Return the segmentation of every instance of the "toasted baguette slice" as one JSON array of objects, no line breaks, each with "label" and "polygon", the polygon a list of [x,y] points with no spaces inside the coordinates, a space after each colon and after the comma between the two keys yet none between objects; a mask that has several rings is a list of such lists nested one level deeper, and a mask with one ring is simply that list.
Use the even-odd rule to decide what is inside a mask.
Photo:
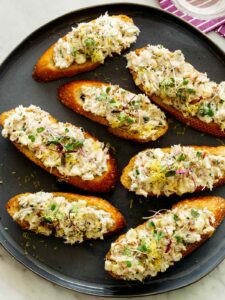
[{"label": "toasted baguette slice", "polygon": [[[56,192],[52,193],[53,197],[64,197],[68,203],[75,203],[80,200],[85,201],[88,207],[92,207],[98,210],[101,210],[110,214],[110,218],[113,220],[113,224],[109,227],[107,232],[103,234],[106,235],[116,232],[125,226],[125,220],[122,214],[112,205],[108,201],[92,196],[85,196],[76,194]],[[6,208],[9,214],[13,218],[15,218],[15,214],[21,210],[21,206],[19,204],[19,199],[24,196],[34,195],[34,197],[40,194],[50,194],[48,193],[40,192],[35,194],[29,193],[20,194],[15,196],[8,201]],[[14,220],[25,230],[30,230],[35,232],[45,234],[39,231],[38,226],[31,228],[29,222],[25,219],[18,219],[20,218]],[[50,224],[44,218],[41,223],[44,227]],[[52,221],[53,231],[57,231],[56,223]],[[34,212],[36,207],[33,206]],[[57,203],[55,206],[57,210]],[[49,233],[45,235],[50,235]],[[53,202],[54,204],[54,199]]]},{"label": "toasted baguette slice", "polygon": [[137,142],[144,143],[157,139],[166,133],[167,129],[168,129],[168,125],[164,118],[166,117],[162,113],[162,121],[163,125],[156,130],[154,134],[150,132],[146,137],[142,136],[140,131],[136,132],[133,132],[126,127],[119,127],[113,128],[111,127],[107,118],[93,113],[84,109],[83,107],[82,92],[81,87],[91,87],[100,88],[104,86],[111,86],[110,84],[101,82],[93,81],[79,80],[77,81],[73,81],[66,84],[59,88],[58,95],[60,101],[67,106],[76,112],[92,120],[108,127],[109,132],[115,135],[125,139],[132,140]]},{"label": "toasted baguette slice", "polygon": [[[135,232],[139,232],[147,228],[151,233],[150,229],[152,225],[152,231],[155,230],[152,237],[150,233],[152,243],[144,245],[142,240],[142,244],[133,242],[132,245],[127,239],[128,234],[121,235],[111,246],[111,248],[105,257],[106,261],[105,267],[107,271],[109,271],[110,275],[117,279],[130,280],[143,280],[149,276],[155,277],[161,271],[160,266],[161,261],[168,264],[163,266],[163,272],[177,261],[181,259],[195,250],[208,239],[210,238],[214,231],[220,224],[223,220],[225,216],[225,199],[213,196],[208,196],[206,197],[200,197],[184,200],[173,206],[174,213],[177,212],[176,209],[184,209],[187,214],[187,210],[191,211],[190,217],[193,218],[193,223],[199,217],[198,210],[208,210],[214,219],[209,219],[209,223],[212,228],[207,232],[203,232],[201,229],[199,233],[200,237],[200,240],[195,239],[192,243],[185,243],[180,236],[174,236],[174,232],[182,235],[182,228],[178,227],[179,230],[174,231],[171,235],[167,232],[165,227],[155,225],[157,217],[162,219],[172,211],[167,211],[163,213],[158,212],[143,224],[135,228]],[[144,265],[139,264],[139,273],[136,269],[132,271],[133,264],[136,264],[132,260],[132,250],[135,245],[138,250],[134,255],[143,255],[141,259]],[[180,257],[175,260],[169,256],[171,250],[174,254],[175,249],[172,247],[176,243],[184,243],[185,248],[179,250]],[[126,249],[123,255],[127,253],[127,257],[123,256],[123,261],[116,259],[114,252],[117,246],[118,251],[120,251],[124,248]],[[160,241],[162,241],[166,239],[168,240],[168,244],[161,245]],[[123,269],[119,271],[113,271],[120,265]],[[154,234],[159,236],[158,240],[154,238]],[[180,214],[175,214],[176,219]],[[148,252],[148,247],[150,247],[150,252]],[[151,267],[153,272],[149,272]],[[152,258],[152,264],[149,263]],[[156,269],[153,267],[155,263]],[[173,222],[178,222],[174,220]],[[147,260],[147,255],[149,256]]]},{"label": "toasted baguette slice", "polygon": [[[86,62],[82,64],[78,64],[74,62],[72,65],[67,68],[61,69],[56,67],[53,61],[53,51],[56,43],[55,43],[41,56],[36,65],[33,72],[33,78],[40,81],[49,81],[54,80],[65,77],[70,77],[76,75],[80,73],[87,72],[95,69],[102,64],[100,63],[102,62],[92,62],[89,58]],[[118,18],[125,22],[132,23],[133,25],[133,20],[127,16],[125,15],[116,15],[111,17],[116,18]]]},{"label": "toasted baguette slice", "polygon": [[[43,164],[41,160],[36,157],[32,151],[30,151],[28,147],[23,146],[19,143],[13,142],[14,146],[28,158],[32,161],[37,165],[45,170],[51,174],[66,182],[75,186],[81,189],[93,192],[107,192],[114,187],[117,180],[118,174],[115,158],[109,152],[109,158],[107,162],[107,166],[108,170],[102,174],[102,176],[95,177],[93,180],[84,180],[78,176],[65,176],[59,172],[57,168],[53,168],[47,167]],[[0,124],[4,129],[4,124],[6,120],[9,116],[15,112],[14,108],[12,110],[5,112],[0,115]],[[86,132],[84,132],[85,138],[90,138],[97,141],[97,139]],[[50,116],[51,121],[54,123],[59,123],[56,119]]]},{"label": "toasted baguette slice", "polygon": [[[131,187],[132,181],[129,175],[129,171],[130,172],[134,169],[135,161],[138,155],[148,150],[143,150],[145,151],[142,151],[138,154],[133,157],[132,157],[127,166],[123,169],[121,177],[121,182],[124,187],[129,190],[131,190]],[[225,160],[225,146],[212,147],[208,146],[187,146],[189,149],[189,147],[196,151],[204,151],[210,155],[221,157]],[[217,187],[225,184],[225,170],[221,170],[223,176],[219,178],[214,182],[213,183],[213,187]],[[195,188],[194,192],[199,192],[206,189],[210,189],[208,187],[202,186],[196,186],[195,184]],[[160,150],[166,153],[170,153],[171,152],[171,148],[160,148]],[[191,191],[185,191],[187,192],[177,193],[172,193],[168,195],[170,196],[176,194],[181,195],[189,192]],[[147,196],[156,196],[156,194],[152,192],[148,192]],[[165,195],[162,191],[159,195],[158,193],[157,196],[165,196]],[[153,168],[152,173],[155,173],[155,170]],[[162,177],[159,181],[163,180]],[[153,149],[148,149],[151,150],[155,150]],[[169,177],[167,178],[171,178],[173,177]]]},{"label": "toasted baguette slice", "polygon": [[[216,123],[215,122],[207,123],[203,121],[196,117],[190,117],[192,116],[185,117],[183,113],[180,111],[171,106],[164,103],[163,102],[161,98],[154,94],[149,93],[145,88],[143,84],[139,84],[138,86],[142,91],[148,95],[153,102],[180,121],[180,122],[185,123],[184,124],[194,128],[199,131],[218,137],[223,138],[225,137],[225,131],[221,130],[220,126]],[[136,49],[135,51],[138,56],[142,51],[146,49],[146,47],[142,47],[144,48]],[[134,71],[130,69],[130,72],[135,80],[137,77],[137,73]]]}]

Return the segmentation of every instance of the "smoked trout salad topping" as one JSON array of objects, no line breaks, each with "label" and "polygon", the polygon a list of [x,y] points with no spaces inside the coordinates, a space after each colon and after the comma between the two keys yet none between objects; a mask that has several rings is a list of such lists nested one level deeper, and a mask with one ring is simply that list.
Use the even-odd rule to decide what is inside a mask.
[{"label": "smoked trout salad topping", "polygon": [[43,163],[45,167],[52,168],[56,168],[63,176],[78,176],[85,180],[91,180],[107,171],[107,161],[109,158],[109,150],[104,144],[91,138],[85,137],[83,129],[68,123],[57,122],[53,122],[50,115],[36,106],[32,105],[28,107],[20,106],[15,109],[15,111],[5,120],[2,132],[3,137],[8,138],[13,142],[15,142],[27,148]]},{"label": "smoked trout salad topping", "polygon": [[53,61],[56,67],[61,68],[59,69],[67,68],[75,62],[77,64],[84,64],[87,60],[96,63],[96,62],[103,63],[106,57],[115,54],[120,54],[122,50],[127,48],[136,41],[139,30],[133,23],[124,21],[118,17],[112,17],[107,14],[101,16],[95,20],[87,23],[81,23],[64,37],[59,39],[57,43],[55,44],[53,52]]},{"label": "smoked trout salad topping", "polygon": [[215,220],[213,213],[206,209],[189,208],[186,204],[185,206],[172,209],[162,213],[159,212],[142,225],[134,229],[130,229],[123,237],[111,245],[111,248],[105,262],[105,269],[122,279],[127,280],[137,280],[142,281],[148,276],[154,277],[160,272],[164,272],[177,261],[181,259],[188,245],[193,244],[200,241],[202,235],[210,235],[216,230],[212,226]]},{"label": "smoked trout salad topping", "polygon": [[183,53],[179,50],[172,52],[160,45],[155,46],[149,45],[138,53],[135,52],[131,52],[126,56],[128,61],[127,67],[133,72],[135,72],[135,78],[134,78],[136,85],[142,85],[148,94],[158,96],[164,104],[171,106],[181,112],[182,112],[185,117],[195,117],[204,122],[209,123],[213,122],[219,125],[223,132],[225,129],[225,80],[219,84],[212,81],[208,78],[206,73],[202,73],[198,71],[190,64],[186,62]]},{"label": "smoked trout salad topping", "polygon": [[86,200],[81,199],[71,202],[70,202],[63,196],[55,196],[51,193],[40,192],[33,194],[21,195],[18,200],[19,206],[19,210],[14,213],[13,218],[15,221],[26,222],[28,225],[28,229],[36,233],[48,236],[54,233],[55,236],[62,238],[69,244],[80,243],[85,239],[96,239],[98,238],[103,239],[103,235],[108,232],[113,225],[114,221],[109,212],[104,211],[93,205],[89,205]]},{"label": "smoked trout salad topping", "polygon": [[128,131],[134,134],[137,134],[143,138],[148,138],[150,135],[155,140],[155,134],[161,129],[166,127],[166,121],[165,114],[153,104],[150,101],[147,96],[140,94],[137,95],[123,89],[116,85],[112,85],[97,87],[83,85],[81,88],[81,97],[83,101],[83,109],[99,116],[106,118],[111,128],[120,128]]},{"label": "smoked trout salad topping", "polygon": [[128,174],[129,178],[131,181],[130,190],[135,192],[137,194],[147,197],[149,193],[158,196],[162,194],[168,196],[174,194],[181,195],[188,192],[193,193],[198,187],[201,187],[203,191],[206,187],[211,190],[217,181],[225,176],[225,156],[215,155],[211,154],[206,150],[197,150],[191,147],[176,145],[171,147],[170,152],[164,152],[161,148],[149,149],[139,153],[136,157],[132,169]]}]

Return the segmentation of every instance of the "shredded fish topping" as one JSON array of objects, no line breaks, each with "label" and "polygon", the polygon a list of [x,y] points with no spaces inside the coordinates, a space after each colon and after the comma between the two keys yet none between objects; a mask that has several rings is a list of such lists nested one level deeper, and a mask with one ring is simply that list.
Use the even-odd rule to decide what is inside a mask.
[{"label": "shredded fish topping", "polygon": [[78,176],[85,180],[92,180],[96,177],[101,175],[108,170],[107,161],[109,158],[109,149],[102,143],[91,138],[85,137],[83,129],[68,123],[57,122],[53,122],[51,117],[48,113],[33,105],[26,107],[20,106],[5,120],[2,132],[3,137],[8,138],[13,142],[19,143],[21,145],[28,148],[44,165],[45,167],[52,168],[56,168],[62,175],[69,176]]},{"label": "shredded fish topping", "polygon": [[208,78],[206,73],[202,73],[196,70],[192,65],[185,61],[183,53],[179,50],[172,52],[160,45],[155,46],[149,45],[138,53],[134,51],[126,55],[128,62],[127,67],[133,72],[135,72],[135,78],[134,78],[136,85],[142,85],[149,95],[155,95],[159,97],[163,103],[172,107],[183,113],[184,117],[195,117],[204,122],[209,123],[213,122],[219,125],[223,132],[225,129],[225,80],[219,84],[212,81]]},{"label": "shredded fish topping", "polygon": [[176,145],[171,147],[171,150],[166,152],[159,148],[146,150],[141,152],[137,155],[132,169],[128,174],[131,181],[130,190],[135,192],[136,194],[146,196],[150,193],[158,196],[162,194],[168,196],[175,193],[176,194],[181,195],[188,192],[192,193],[198,188],[204,189],[208,188],[211,190],[217,181],[225,176],[225,156],[211,154],[206,150],[196,150],[195,148],[184,146]]},{"label": "shredded fish topping", "polygon": [[114,221],[109,213],[93,205],[89,205],[86,200],[82,199],[82,197],[78,200],[70,202],[63,196],[55,196],[51,193],[39,192],[37,193],[20,196],[18,200],[19,205],[19,209],[13,216],[14,221],[26,222],[28,225],[28,229],[36,233],[48,236],[54,233],[55,236],[62,238],[69,244],[80,243],[85,239],[103,239],[104,234],[110,231],[110,228],[114,225]]},{"label": "shredded fish topping", "polygon": [[147,96],[140,94],[137,95],[123,89],[116,85],[112,85],[97,87],[83,85],[81,88],[81,97],[83,100],[83,109],[99,116],[106,118],[111,128],[121,128],[133,134],[137,134],[139,137],[146,138],[152,137],[152,141],[157,138],[157,132],[161,129],[166,127],[166,118],[164,113],[153,104],[150,101]]},{"label": "shredded fish topping", "polygon": [[64,37],[59,39],[54,47],[53,54],[53,59],[55,66],[61,69],[67,68],[74,63],[83,64],[88,61],[94,62],[104,63],[105,58],[114,54],[121,54],[121,51],[127,48],[136,41],[139,30],[132,22],[128,22],[118,17],[112,17],[107,14],[101,16],[95,20],[87,23],[81,23]]},{"label": "shredded fish topping", "polygon": [[134,229],[130,229],[123,237],[111,245],[111,248],[105,262],[105,269],[122,279],[127,280],[137,280],[142,281],[149,276],[154,277],[160,272],[164,272],[177,261],[181,260],[183,254],[186,250],[188,245],[201,241],[201,235],[211,235],[215,230],[212,224],[216,221],[213,213],[207,209],[191,208],[186,205],[182,207],[177,207],[164,213],[153,216],[145,223]]}]

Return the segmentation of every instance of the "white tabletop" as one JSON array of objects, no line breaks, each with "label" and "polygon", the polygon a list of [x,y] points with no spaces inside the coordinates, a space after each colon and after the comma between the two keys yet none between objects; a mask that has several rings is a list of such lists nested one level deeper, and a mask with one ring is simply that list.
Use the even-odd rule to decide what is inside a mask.
[{"label": "white tabletop", "polygon": [[[21,41],[29,34],[40,26],[53,19],[68,12],[87,6],[98,4],[122,2],[123,1],[117,1],[86,0],[84,1],[72,0],[0,0],[0,64],[4,59],[13,49]],[[0,272],[1,276],[0,285],[0,300],[7,300],[72,300],[81,299],[85,300],[97,298],[95,297],[84,295],[59,287],[45,280],[34,274],[12,258],[4,249],[0,247]],[[189,299],[208,300],[215,299],[220,300],[225,299],[225,260],[212,272],[200,281],[182,289],[160,295],[144,298],[147,299],[156,300],[171,299],[175,300],[180,299],[185,300]],[[207,35],[222,48],[225,49],[225,40],[216,33],[211,33]],[[159,7],[157,0],[151,0],[135,1],[129,0],[124,2],[136,2],[153,6]]]}]

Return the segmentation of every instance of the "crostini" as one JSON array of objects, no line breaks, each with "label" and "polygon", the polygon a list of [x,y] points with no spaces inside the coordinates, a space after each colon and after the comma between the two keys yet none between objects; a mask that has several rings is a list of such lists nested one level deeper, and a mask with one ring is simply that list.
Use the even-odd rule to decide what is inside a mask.
[{"label": "crostini", "polygon": [[6,208],[9,214],[23,229],[32,231],[38,234],[42,234],[48,236],[54,234],[54,236],[62,238],[69,244],[80,243],[87,239],[102,239],[106,235],[117,231],[125,226],[125,220],[121,213],[107,201],[93,196],[84,196],[75,194],[55,192],[54,193],[39,192],[35,193],[26,193],[17,195],[9,200],[6,206]]},{"label": "crostini", "polygon": [[119,87],[120,86],[94,81],[72,81],[59,88],[58,96],[61,102],[76,112],[87,117],[92,120],[104,125],[108,126],[108,130],[115,135],[127,139],[143,143],[156,140],[166,132],[168,128],[168,126],[165,115],[161,110],[151,103],[147,96],[140,94],[137,95]]},{"label": "crostini", "polygon": [[2,134],[4,138],[9,138],[18,149],[27,157],[35,163],[50,173],[67,182],[77,187],[88,191],[99,192],[106,192],[115,186],[117,175],[117,170],[116,163],[107,146],[103,143],[99,141],[81,128],[68,123],[59,122],[48,113],[33,105],[26,107],[20,105],[16,108],[0,115],[0,123],[3,127]]},{"label": "crostini", "polygon": [[179,50],[172,52],[160,45],[155,46],[150,45],[130,53],[126,56],[128,61],[127,65],[137,86],[143,91],[159,106],[164,109],[175,117],[180,121],[200,131],[219,137],[225,137],[225,80],[219,84],[212,81],[208,78],[206,73],[202,73],[198,71],[190,64],[186,62],[183,53]]},{"label": "crostini", "polygon": [[207,197],[200,197],[182,201],[172,207],[172,209],[163,212],[159,211],[153,216],[149,218],[147,222],[129,231],[118,238],[111,246],[110,250],[106,256],[105,269],[111,275],[117,279],[130,280],[137,280],[142,281],[149,276],[154,277],[159,273],[165,271],[176,262],[195,250],[214,233],[216,229],[225,217],[225,198],[209,196]]},{"label": "crostini", "polygon": [[139,30],[133,23],[132,19],[125,15],[119,15],[109,16],[106,12],[106,14],[88,23],[81,23],[70,32],[61,38],[46,51],[38,61],[33,72],[33,77],[38,80],[47,81],[53,80],[64,77],[70,77],[80,73],[92,70],[103,64],[107,56],[113,56],[113,54],[121,54],[121,51],[130,47],[130,45],[136,41]]},{"label": "crostini", "polygon": [[187,193],[191,193],[207,189],[212,190],[213,187],[219,186],[225,184],[225,146],[212,147],[206,146],[184,146],[176,145],[169,148],[162,148],[148,149],[141,152],[132,158],[122,172],[121,181],[124,187],[138,195],[149,196],[169,196],[174,194],[181,195]]}]

